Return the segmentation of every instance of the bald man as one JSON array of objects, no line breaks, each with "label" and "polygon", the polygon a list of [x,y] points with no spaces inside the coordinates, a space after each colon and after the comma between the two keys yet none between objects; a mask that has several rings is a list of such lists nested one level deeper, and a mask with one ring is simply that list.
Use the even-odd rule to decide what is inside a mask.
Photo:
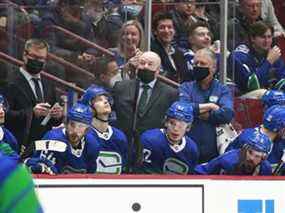
[{"label": "bald man", "polygon": [[114,87],[114,98],[115,110],[117,114],[117,121],[116,126],[125,132],[130,142],[133,135],[132,128],[133,130],[133,123],[136,113],[136,126],[137,136],[147,129],[158,128],[162,128],[164,116],[166,111],[172,103],[178,99],[178,91],[162,82],[158,81],[157,77],[161,63],[161,59],[156,53],[149,51],[142,54],[139,59],[139,64],[137,70],[137,79],[127,80],[116,83]]}]

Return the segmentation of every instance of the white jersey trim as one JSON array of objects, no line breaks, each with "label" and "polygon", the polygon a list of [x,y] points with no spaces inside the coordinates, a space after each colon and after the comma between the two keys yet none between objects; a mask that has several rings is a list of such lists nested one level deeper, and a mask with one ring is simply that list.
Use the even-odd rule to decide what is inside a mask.
[{"label": "white jersey trim", "polygon": [[[181,144],[171,144],[168,139],[167,136],[166,137],[168,141],[169,147],[176,153],[180,152],[181,151],[185,148],[186,144],[186,140],[185,135],[182,139],[182,140]],[[166,135],[166,133],[165,129],[160,129],[161,132]]]},{"label": "white jersey trim", "polygon": [[111,126],[108,126],[107,131],[102,133],[102,132],[99,131],[94,127],[91,128],[94,129],[95,132],[97,133],[98,137],[104,140],[109,140],[113,134],[113,130]]}]

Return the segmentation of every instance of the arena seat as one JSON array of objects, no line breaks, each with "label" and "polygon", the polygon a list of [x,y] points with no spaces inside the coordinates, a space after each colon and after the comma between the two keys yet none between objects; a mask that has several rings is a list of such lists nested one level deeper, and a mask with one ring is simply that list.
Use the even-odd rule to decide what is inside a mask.
[{"label": "arena seat", "polygon": [[235,98],[234,99],[235,122],[236,122],[242,126],[242,128],[249,128],[254,127],[261,124],[262,123],[263,113],[263,106],[261,101],[256,99],[245,99],[237,97]]}]

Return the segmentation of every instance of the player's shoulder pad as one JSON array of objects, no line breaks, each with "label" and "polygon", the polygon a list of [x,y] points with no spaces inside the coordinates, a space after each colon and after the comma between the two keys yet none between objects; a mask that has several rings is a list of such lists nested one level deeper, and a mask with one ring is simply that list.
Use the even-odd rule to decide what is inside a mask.
[{"label": "player's shoulder pad", "polygon": [[250,50],[248,46],[244,44],[240,44],[242,45],[238,45],[235,49],[234,51],[236,52],[240,52],[243,53],[248,54]]},{"label": "player's shoulder pad", "polygon": [[38,140],[36,141],[35,142],[35,150],[38,151],[53,151],[62,152],[66,151],[67,147],[67,144],[61,141],[55,140]]}]

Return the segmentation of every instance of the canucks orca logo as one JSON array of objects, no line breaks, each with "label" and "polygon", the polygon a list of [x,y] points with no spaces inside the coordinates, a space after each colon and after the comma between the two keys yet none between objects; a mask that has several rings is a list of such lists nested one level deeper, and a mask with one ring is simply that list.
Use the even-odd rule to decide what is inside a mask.
[{"label": "canucks orca logo", "polygon": [[97,173],[102,174],[121,174],[122,170],[122,159],[120,155],[118,153],[114,152],[100,151],[99,155],[97,159]]},{"label": "canucks orca logo", "polygon": [[168,158],[165,162],[163,168],[163,173],[166,174],[187,174],[189,170],[189,169],[188,165],[181,161],[177,159],[173,158]]}]

